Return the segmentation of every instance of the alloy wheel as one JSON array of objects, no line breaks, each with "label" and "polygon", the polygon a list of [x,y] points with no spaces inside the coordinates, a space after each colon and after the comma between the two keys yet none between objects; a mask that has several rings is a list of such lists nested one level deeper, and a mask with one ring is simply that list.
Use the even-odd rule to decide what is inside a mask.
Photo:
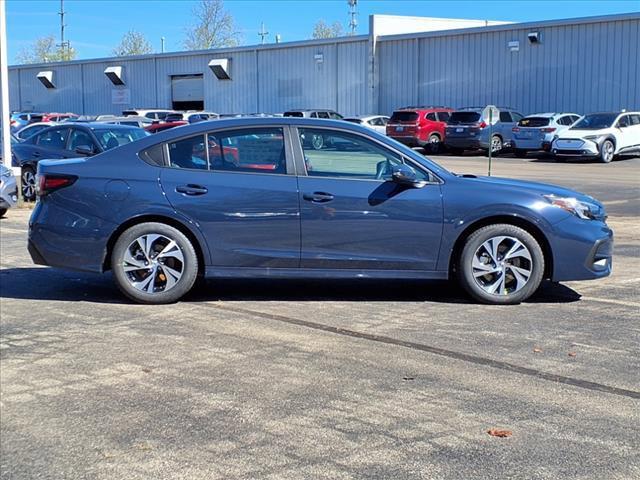
[{"label": "alloy wheel", "polygon": [[25,200],[31,200],[35,198],[36,194],[36,177],[34,173],[31,169],[25,169],[22,174],[22,195]]},{"label": "alloy wheel", "polygon": [[474,280],[483,290],[492,295],[509,295],[520,291],[528,282],[533,270],[533,263],[530,251],[520,240],[510,236],[497,236],[489,239],[480,245],[475,252],[472,261],[472,267]]},{"label": "alloy wheel", "polygon": [[611,141],[607,140],[608,141],[605,141],[602,147],[602,156],[604,161],[608,163],[609,162],[613,159],[615,147]]},{"label": "alloy wheel", "polygon": [[165,235],[157,234],[145,234],[135,239],[126,249],[123,260],[123,268],[129,282],[135,289],[149,294],[165,292],[171,289],[179,282],[183,275],[185,266],[185,262],[183,253],[176,241]]},{"label": "alloy wheel", "polygon": [[313,148],[316,150],[319,150],[323,148],[324,144],[324,140],[322,136],[323,135],[313,135],[311,140]]},{"label": "alloy wheel", "polygon": [[502,150],[502,140],[497,136],[493,136],[491,140],[491,146],[492,152],[498,152]]}]

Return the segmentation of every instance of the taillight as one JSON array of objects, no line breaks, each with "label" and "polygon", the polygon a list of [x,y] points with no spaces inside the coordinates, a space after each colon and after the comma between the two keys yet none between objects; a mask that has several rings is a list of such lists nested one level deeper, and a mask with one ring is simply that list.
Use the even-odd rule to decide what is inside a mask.
[{"label": "taillight", "polygon": [[77,180],[77,177],[72,175],[48,174],[39,174],[37,177],[37,193],[40,197],[46,195],[56,190],[70,186]]},{"label": "taillight", "polygon": [[512,130],[512,132],[516,133],[520,132],[520,128],[518,127],[513,127]]},{"label": "taillight", "polygon": [[553,127],[546,127],[541,129],[541,132],[546,133],[551,133],[555,131],[557,129]]},{"label": "taillight", "polygon": [[11,126],[15,126],[17,123],[17,121],[15,120],[11,120],[10,123]]},{"label": "taillight", "polygon": [[483,129],[487,127],[487,125],[485,121],[481,121],[478,125],[479,130],[480,129]]}]

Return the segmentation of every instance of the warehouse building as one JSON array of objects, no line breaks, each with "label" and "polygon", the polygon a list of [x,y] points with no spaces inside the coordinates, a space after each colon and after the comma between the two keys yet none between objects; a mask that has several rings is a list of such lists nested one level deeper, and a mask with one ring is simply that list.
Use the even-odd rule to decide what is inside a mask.
[{"label": "warehouse building", "polygon": [[396,108],[408,105],[445,105],[455,107],[492,104],[509,106],[525,113],[545,111],[572,111],[582,113],[607,110],[640,109],[640,13],[514,24],[496,22],[373,15],[369,19],[369,35],[191,52],[157,54],[10,67],[10,106],[12,110],[72,112],[86,114],[118,113],[129,108],[157,107],[183,109],[204,109],[221,113],[275,113],[294,108],[331,108],[348,115],[391,112]]}]

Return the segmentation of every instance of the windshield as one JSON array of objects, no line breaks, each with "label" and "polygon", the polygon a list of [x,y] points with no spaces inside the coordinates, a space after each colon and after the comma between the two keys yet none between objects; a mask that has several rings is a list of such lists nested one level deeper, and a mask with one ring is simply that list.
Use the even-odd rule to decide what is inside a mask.
[{"label": "windshield", "polygon": [[575,130],[579,129],[582,130],[591,130],[607,128],[611,127],[618,116],[618,113],[600,113],[598,114],[589,114],[584,117],[575,125],[570,129]]},{"label": "windshield", "polygon": [[523,127],[543,127],[548,126],[550,122],[550,118],[546,117],[527,117],[522,119],[518,122],[518,126]]},{"label": "windshield", "polygon": [[95,129],[94,133],[98,140],[101,146],[105,150],[109,150],[145,137],[149,135],[146,131],[140,128],[133,127],[131,128],[105,129]]},{"label": "windshield", "polygon": [[461,124],[474,123],[480,120],[480,112],[470,111],[461,111],[459,112],[453,112],[449,119],[448,124]]}]

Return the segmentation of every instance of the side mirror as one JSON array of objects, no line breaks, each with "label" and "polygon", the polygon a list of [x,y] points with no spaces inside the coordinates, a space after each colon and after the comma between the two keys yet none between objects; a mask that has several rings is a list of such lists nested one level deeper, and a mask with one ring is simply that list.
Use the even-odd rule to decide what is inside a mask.
[{"label": "side mirror", "polygon": [[415,188],[421,188],[427,183],[418,179],[417,175],[415,170],[409,166],[404,164],[398,165],[393,165],[391,175],[393,182],[403,186],[407,186]]},{"label": "side mirror", "polygon": [[75,152],[81,155],[88,156],[90,156],[94,154],[93,148],[87,145],[80,145],[76,147]]}]

